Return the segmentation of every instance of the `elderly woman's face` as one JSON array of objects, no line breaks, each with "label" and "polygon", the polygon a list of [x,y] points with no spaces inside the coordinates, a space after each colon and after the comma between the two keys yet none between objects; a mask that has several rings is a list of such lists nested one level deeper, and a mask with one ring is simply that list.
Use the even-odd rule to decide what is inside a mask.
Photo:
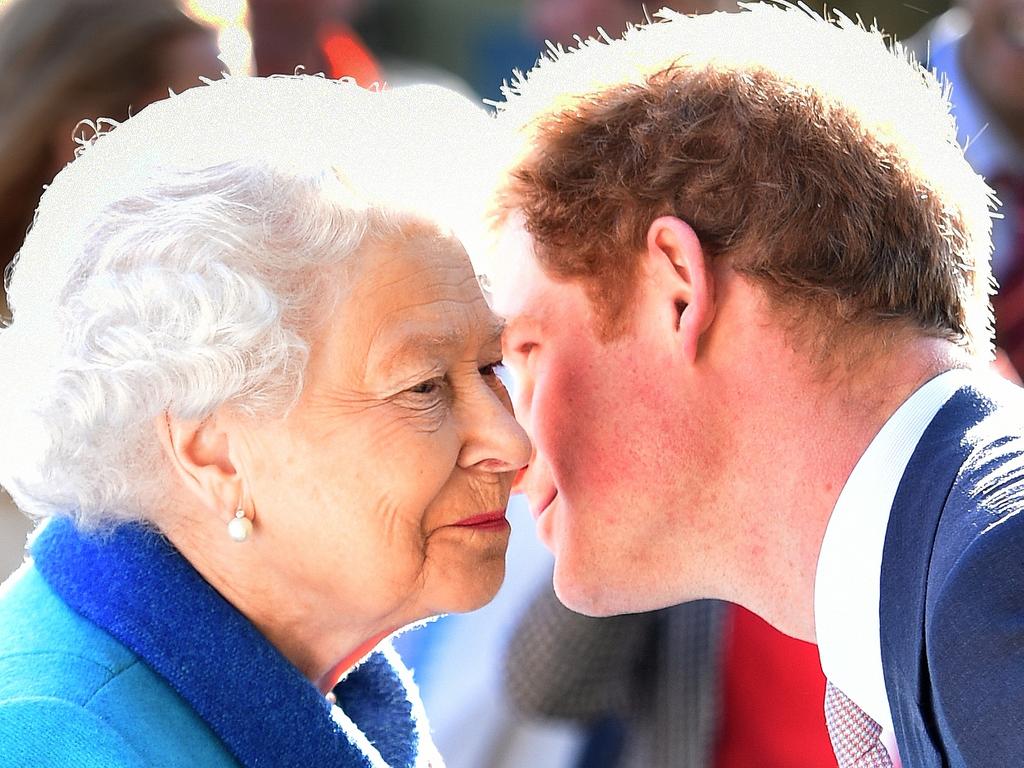
[{"label": "elderly woman's face", "polygon": [[512,416],[509,399],[494,370],[501,358],[500,327],[481,296],[471,265],[457,241],[423,230],[402,240],[366,246],[333,318],[313,341],[303,396],[286,419],[253,428],[245,435],[246,472],[258,535],[275,537],[283,567],[323,603],[346,613],[352,620],[385,621],[394,627],[435,613],[476,609],[491,599],[502,581],[509,528],[504,516],[514,472],[529,460],[530,444]]}]

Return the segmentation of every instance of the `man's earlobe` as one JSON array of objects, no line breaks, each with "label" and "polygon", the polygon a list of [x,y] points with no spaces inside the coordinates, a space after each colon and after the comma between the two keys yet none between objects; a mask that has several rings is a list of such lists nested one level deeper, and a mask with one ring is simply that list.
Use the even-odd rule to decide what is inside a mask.
[{"label": "man's earlobe", "polygon": [[714,318],[715,308],[712,276],[698,236],[686,222],[671,216],[663,216],[653,221],[648,230],[647,243],[648,255],[659,289],[672,311],[679,344],[685,358],[692,363],[696,361],[701,338],[710,327]]},{"label": "man's earlobe", "polygon": [[683,314],[687,307],[686,303],[680,300],[676,300],[675,304],[676,312],[676,329],[681,331],[682,327]]}]

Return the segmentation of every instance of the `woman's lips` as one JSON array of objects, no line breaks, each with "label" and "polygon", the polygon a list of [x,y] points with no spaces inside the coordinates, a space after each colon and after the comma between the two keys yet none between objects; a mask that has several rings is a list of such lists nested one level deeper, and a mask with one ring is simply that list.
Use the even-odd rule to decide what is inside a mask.
[{"label": "woman's lips", "polygon": [[509,527],[504,509],[499,511],[489,512],[476,515],[466,518],[454,524],[456,527],[471,528],[475,530],[496,530]]}]

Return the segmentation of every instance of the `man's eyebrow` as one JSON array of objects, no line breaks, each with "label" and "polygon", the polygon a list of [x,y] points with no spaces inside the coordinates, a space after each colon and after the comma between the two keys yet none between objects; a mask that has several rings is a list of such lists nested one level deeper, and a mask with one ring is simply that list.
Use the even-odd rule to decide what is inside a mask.
[{"label": "man's eyebrow", "polygon": [[502,332],[523,327],[530,328],[539,328],[544,325],[542,315],[534,311],[528,311],[523,313],[502,318]]}]

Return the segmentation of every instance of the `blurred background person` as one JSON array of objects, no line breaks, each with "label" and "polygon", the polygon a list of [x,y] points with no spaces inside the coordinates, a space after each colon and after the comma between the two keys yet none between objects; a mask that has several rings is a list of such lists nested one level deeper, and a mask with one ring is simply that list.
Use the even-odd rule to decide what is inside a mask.
[{"label": "blurred background person", "polygon": [[1016,374],[1024,371],[1024,0],[960,0],[953,8],[925,26],[908,44],[918,58],[947,78],[952,84],[951,99],[961,144],[966,147],[965,157],[996,191],[1001,203],[1001,217],[993,220],[993,273],[1000,287],[993,299],[996,327],[996,345],[1003,349]]},{"label": "blurred background person", "polygon": [[[76,127],[80,121],[105,117],[121,121],[154,101],[199,84],[199,77],[218,78],[223,70],[213,30],[190,17],[175,0],[7,0],[0,4],[0,262],[5,273],[24,239],[43,188],[74,157]],[[6,493],[0,492],[0,579],[20,563],[29,521],[15,510]],[[7,323],[6,280],[0,298],[0,315]]]},{"label": "blurred background person", "polygon": [[380,66],[350,22],[364,10],[365,0],[248,0],[249,20],[256,74],[263,76],[274,74],[293,74],[298,67],[309,73],[322,73],[331,78],[350,77],[365,88],[383,80]]},{"label": "blurred background person", "polygon": [[[525,70],[533,66],[547,39],[572,43],[574,34],[591,35],[600,24],[610,35],[618,35],[628,21],[639,22],[645,18],[644,4],[639,0],[628,3],[623,0],[481,0],[471,3],[448,0],[362,0],[362,6],[349,23],[378,60],[386,63],[397,60],[424,64],[453,73],[467,83],[480,97],[498,99],[500,82],[509,78],[514,68]],[[837,7],[852,17],[859,15],[869,23],[876,18],[883,29],[901,38],[911,34],[933,15],[948,8],[948,0],[916,0],[912,3],[895,3],[890,0],[841,0],[828,6]],[[732,10],[737,4],[728,0],[665,0],[645,5],[649,13],[666,5],[680,11]]]},{"label": "blurred background person", "polygon": [[73,137],[79,121],[103,117],[121,121],[154,101],[199,84],[199,77],[218,78],[224,70],[213,31],[190,18],[174,0],[9,0],[0,7],[0,251],[5,269],[23,241],[44,185],[73,158],[76,145]]},{"label": "blurred background person", "polygon": [[736,0],[673,0],[646,6],[633,0],[526,0],[525,9],[526,28],[534,39],[541,42],[548,41],[566,46],[574,46],[577,35],[583,38],[596,36],[599,27],[612,37],[620,37],[629,24],[637,24],[645,22],[647,12],[663,7],[668,7],[681,13],[703,13],[721,10],[736,10]]},{"label": "blurred background person", "polygon": [[783,635],[747,609],[720,601],[697,601],[651,612],[602,618],[585,617],[562,606],[547,583],[526,612],[510,643],[505,672],[510,697],[521,711],[533,717],[575,722],[588,728],[583,748],[573,765],[577,768],[817,768],[835,768],[836,762],[823,717],[825,683],[816,646]]},{"label": "blurred background person", "polygon": [[[255,70],[259,75],[291,74],[298,68],[307,73],[322,73],[331,78],[350,77],[365,88],[380,85],[390,87],[417,84],[437,84],[470,97],[478,96],[465,80],[442,66],[410,55],[393,38],[388,18],[377,15],[381,8],[378,0],[247,0]],[[369,29],[383,52],[383,57],[365,42],[357,26]]]}]

